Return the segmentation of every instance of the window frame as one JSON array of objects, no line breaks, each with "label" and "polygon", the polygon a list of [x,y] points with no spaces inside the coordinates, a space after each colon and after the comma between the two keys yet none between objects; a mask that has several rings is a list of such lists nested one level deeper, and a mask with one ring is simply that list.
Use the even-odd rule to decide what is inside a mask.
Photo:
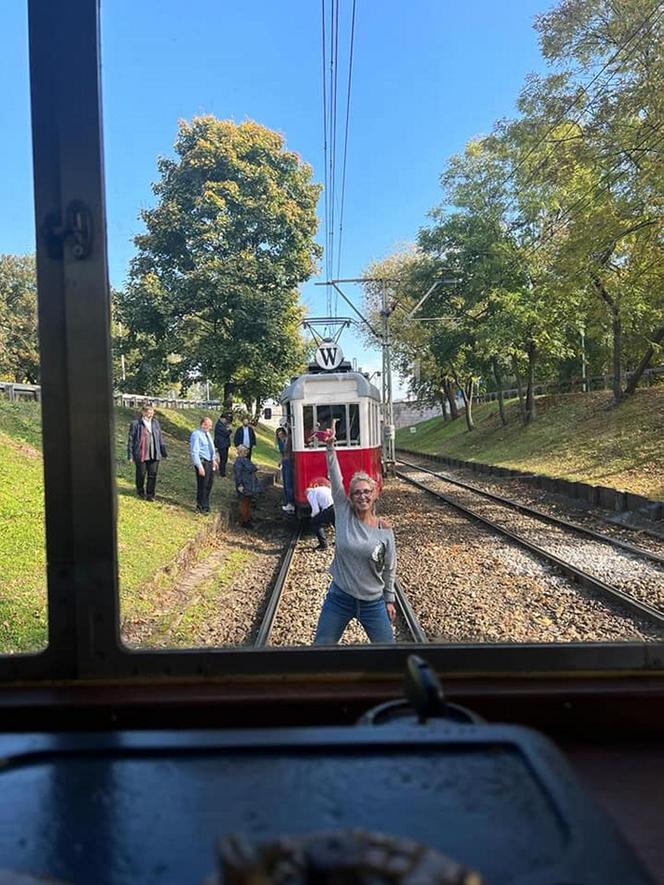
[{"label": "window frame", "polygon": [[[413,646],[316,649],[307,648],[262,650],[235,648],[145,651],[123,647],[120,637],[117,544],[117,513],[110,331],[110,296],[108,280],[101,110],[99,0],[72,0],[62,5],[48,0],[29,0],[30,67],[41,362],[48,601],[48,648],[34,655],[0,655],[1,682],[202,677],[228,683],[246,677],[297,675],[340,682],[364,678],[379,679],[399,673]],[[617,675],[664,675],[664,643],[633,642],[530,645],[470,644],[426,647],[429,662],[445,673],[473,677],[577,677]],[[78,256],[75,234],[66,230],[77,205],[92,232],[89,255]]]}]

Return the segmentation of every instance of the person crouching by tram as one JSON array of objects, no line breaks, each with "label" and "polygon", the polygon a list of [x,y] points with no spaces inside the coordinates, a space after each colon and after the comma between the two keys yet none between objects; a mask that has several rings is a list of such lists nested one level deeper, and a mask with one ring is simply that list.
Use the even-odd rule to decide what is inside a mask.
[{"label": "person crouching by tram", "polygon": [[285,427],[279,427],[276,432],[277,444],[281,457],[281,465],[285,504],[281,507],[285,512],[292,513],[295,511],[294,483],[292,451],[292,440],[287,426]]},{"label": "person crouching by tram", "polygon": [[253,528],[252,515],[252,504],[253,500],[260,490],[257,475],[257,469],[254,463],[249,459],[249,448],[240,444],[237,448],[237,456],[233,468],[233,473],[235,485],[239,498],[239,519],[241,528]]},{"label": "person crouching by tram", "polygon": [[360,621],[371,642],[395,643],[392,625],[396,616],[394,584],[396,569],[396,545],[393,531],[374,513],[378,490],[375,481],[365,473],[355,473],[350,482],[350,498],[346,497],[342,476],[335,449],[336,431],[335,426],[325,435],[327,464],[336,516],[335,555],[330,570],[333,579],[326,596],[319,619],[314,641],[315,645],[337,644],[350,620],[355,617]]},{"label": "person crouching by tram", "polygon": [[327,538],[324,526],[335,525],[335,513],[330,481],[326,478],[321,477],[313,480],[306,490],[306,496],[311,509],[311,526],[318,540],[317,550],[326,550],[328,546]]}]

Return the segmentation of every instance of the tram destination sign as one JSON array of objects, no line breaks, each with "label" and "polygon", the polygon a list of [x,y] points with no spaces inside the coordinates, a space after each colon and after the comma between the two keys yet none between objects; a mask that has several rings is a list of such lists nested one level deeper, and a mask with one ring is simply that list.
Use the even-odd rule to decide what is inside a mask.
[{"label": "tram destination sign", "polygon": [[315,353],[315,360],[317,365],[324,371],[334,371],[340,366],[344,359],[344,355],[341,347],[332,340],[323,341],[319,344]]}]

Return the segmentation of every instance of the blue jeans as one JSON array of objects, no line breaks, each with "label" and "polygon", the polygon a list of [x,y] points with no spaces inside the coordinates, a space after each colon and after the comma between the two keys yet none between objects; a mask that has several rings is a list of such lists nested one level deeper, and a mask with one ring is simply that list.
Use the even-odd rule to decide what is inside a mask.
[{"label": "blue jeans", "polygon": [[337,644],[350,620],[357,618],[361,623],[371,642],[394,643],[395,638],[384,600],[368,601],[359,600],[344,591],[333,582],[329,588],[321,611],[314,641],[314,645],[324,645]]},{"label": "blue jeans", "polygon": [[284,496],[287,504],[294,504],[295,502],[294,494],[293,471],[293,462],[289,459],[282,460],[282,475],[284,490]]}]

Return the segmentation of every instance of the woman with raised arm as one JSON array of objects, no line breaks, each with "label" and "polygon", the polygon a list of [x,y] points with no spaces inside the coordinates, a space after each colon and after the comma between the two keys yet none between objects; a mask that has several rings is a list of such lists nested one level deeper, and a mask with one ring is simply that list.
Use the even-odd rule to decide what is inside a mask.
[{"label": "woman with raised arm", "polygon": [[335,447],[336,429],[334,425],[332,429],[321,434],[327,446],[327,463],[336,516],[335,555],[330,570],[333,580],[329,588],[321,611],[314,641],[316,645],[337,644],[350,620],[359,619],[371,642],[391,643],[395,641],[392,625],[396,616],[394,585],[396,566],[396,549],[393,530],[375,514],[375,505],[378,495],[377,483],[364,472],[354,473],[350,483],[350,498],[346,496]]}]

